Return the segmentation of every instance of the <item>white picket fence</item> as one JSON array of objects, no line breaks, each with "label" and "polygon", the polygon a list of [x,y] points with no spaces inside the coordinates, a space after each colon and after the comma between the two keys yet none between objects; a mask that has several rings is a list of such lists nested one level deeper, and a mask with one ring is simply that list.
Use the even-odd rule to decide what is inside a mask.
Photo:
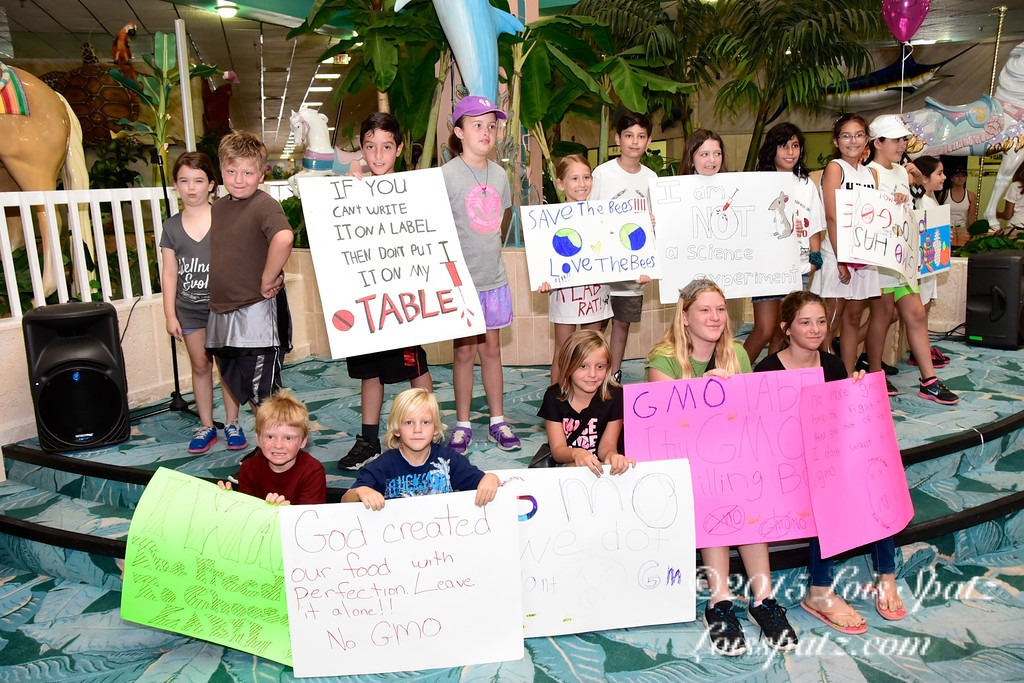
[{"label": "white picket fence", "polygon": [[[101,300],[109,302],[115,299],[111,276],[120,288],[117,298],[126,299],[152,294],[160,276],[159,242],[164,218],[164,189],[157,187],[66,191],[0,193],[0,245],[7,300],[12,318],[19,319],[23,312],[9,229],[8,208],[19,216],[26,249],[33,307],[43,306],[48,293],[44,291],[42,276],[42,255],[37,247],[37,238],[42,228],[49,236],[50,253],[56,265],[56,294],[59,302]],[[62,227],[59,233],[70,232],[70,273],[65,275],[62,243],[58,236],[58,216]],[[108,235],[113,237],[116,248],[117,271],[112,274],[105,252]],[[94,268],[90,272],[86,261],[84,234],[92,235]],[[130,265],[128,235],[133,237],[138,260]],[[178,213],[178,205],[173,191],[169,191],[171,213]],[[132,265],[135,269],[140,292],[133,286]],[[45,225],[41,226],[36,215],[40,209],[45,216]],[[155,249],[156,268],[151,268],[151,248]]]}]

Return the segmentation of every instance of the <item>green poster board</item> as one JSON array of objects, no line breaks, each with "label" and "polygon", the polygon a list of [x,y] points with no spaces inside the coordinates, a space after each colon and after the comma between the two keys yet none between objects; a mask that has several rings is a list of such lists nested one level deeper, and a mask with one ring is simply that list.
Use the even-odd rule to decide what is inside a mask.
[{"label": "green poster board", "polygon": [[217,485],[162,467],[148,484],[134,514],[128,536],[121,607],[121,618],[224,645],[288,665],[292,663],[277,506],[238,492],[221,490]]}]

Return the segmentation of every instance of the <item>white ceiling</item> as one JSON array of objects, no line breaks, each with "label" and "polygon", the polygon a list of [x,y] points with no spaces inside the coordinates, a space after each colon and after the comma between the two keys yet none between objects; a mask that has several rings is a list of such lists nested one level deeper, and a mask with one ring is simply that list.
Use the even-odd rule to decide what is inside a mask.
[{"label": "white ceiling", "polygon": [[[297,20],[244,8],[236,18],[223,19],[211,10],[162,0],[0,0],[0,58],[39,74],[30,64],[37,60],[80,62],[82,42],[91,41],[102,60],[111,60],[110,48],[117,32],[125,23],[136,22],[138,34],[131,44],[135,60],[152,51],[152,37],[155,32],[173,33],[175,19],[182,19],[188,32],[192,59],[235,71],[242,81],[234,87],[231,109],[232,127],[257,132],[263,127],[263,136],[274,158],[284,146],[288,133],[287,118],[291,110],[299,108],[316,69],[339,71],[344,67],[320,65],[317,58],[331,43],[325,35],[309,35],[287,41],[288,23],[294,25]],[[968,42],[992,42],[995,38],[999,14],[992,8],[1000,4],[1008,8],[1003,30],[1003,42],[1024,40],[1024,0],[932,0],[930,12],[913,41]],[[366,113],[348,102],[341,118],[347,126]],[[333,121],[340,117],[330,105],[330,93],[320,93],[325,104],[321,109]],[[224,82],[218,78],[213,83],[214,87]]]}]

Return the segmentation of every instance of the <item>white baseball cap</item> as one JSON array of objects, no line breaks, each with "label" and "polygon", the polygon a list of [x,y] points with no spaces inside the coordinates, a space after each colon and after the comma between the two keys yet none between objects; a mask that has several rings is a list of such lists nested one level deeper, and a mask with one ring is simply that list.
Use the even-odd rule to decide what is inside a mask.
[{"label": "white baseball cap", "polygon": [[905,126],[901,118],[897,115],[893,114],[877,116],[871,123],[869,129],[869,135],[872,139],[883,138],[891,139],[907,137],[912,135],[911,131]]}]

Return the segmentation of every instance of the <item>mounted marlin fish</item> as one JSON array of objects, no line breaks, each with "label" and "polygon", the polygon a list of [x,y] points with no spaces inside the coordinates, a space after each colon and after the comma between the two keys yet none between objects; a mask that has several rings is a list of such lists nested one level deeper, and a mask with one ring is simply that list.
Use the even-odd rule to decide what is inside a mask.
[{"label": "mounted marlin fish", "polygon": [[848,80],[848,95],[838,93],[838,89],[833,86],[829,88],[825,106],[835,110],[868,111],[887,107],[899,102],[901,90],[904,98],[924,93],[948,77],[938,72],[942,67],[977,46],[973,45],[943,61],[933,64],[919,64],[909,54],[901,68],[901,59],[897,58],[892,64],[866,75]]},{"label": "mounted marlin fish", "polygon": [[[522,22],[514,16],[492,6],[485,0],[432,0],[443,30],[449,42],[464,83],[470,94],[487,97],[493,102],[497,102],[498,64],[497,36],[503,33],[515,34],[524,30]],[[397,0],[395,7],[396,12],[405,7],[410,0]]]}]

